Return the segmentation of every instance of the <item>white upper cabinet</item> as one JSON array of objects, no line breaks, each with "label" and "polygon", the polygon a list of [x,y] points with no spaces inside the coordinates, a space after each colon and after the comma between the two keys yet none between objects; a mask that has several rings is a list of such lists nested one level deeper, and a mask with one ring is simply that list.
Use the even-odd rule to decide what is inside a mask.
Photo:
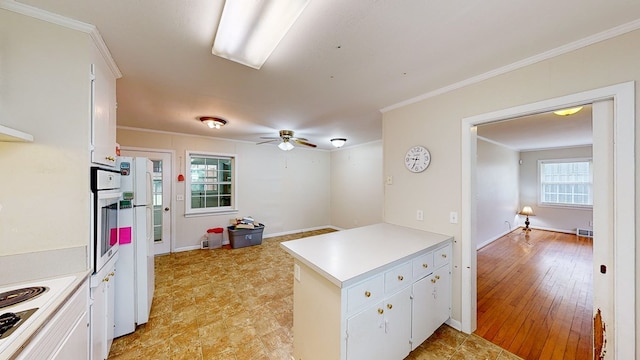
[{"label": "white upper cabinet", "polygon": [[101,56],[97,51],[91,69],[91,143],[92,149],[91,158],[93,163],[108,166],[115,166],[116,162],[116,81],[115,77]]}]

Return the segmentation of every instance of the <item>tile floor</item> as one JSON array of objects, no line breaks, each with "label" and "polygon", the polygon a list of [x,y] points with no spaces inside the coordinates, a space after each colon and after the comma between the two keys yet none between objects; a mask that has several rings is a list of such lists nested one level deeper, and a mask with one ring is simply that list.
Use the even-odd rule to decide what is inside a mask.
[{"label": "tile floor", "polygon": [[[149,322],[138,327],[135,333],[115,339],[108,359],[117,360],[133,359],[140,360],[186,359],[191,360],[290,360],[292,353],[293,296],[292,275],[293,259],[279,247],[279,242],[334,231],[327,229],[265,239],[262,245],[237,249],[197,250],[156,257],[156,290]],[[466,335],[444,324],[426,341],[406,358],[413,360],[448,359],[498,359],[502,360],[519,358],[475,335]]]}]

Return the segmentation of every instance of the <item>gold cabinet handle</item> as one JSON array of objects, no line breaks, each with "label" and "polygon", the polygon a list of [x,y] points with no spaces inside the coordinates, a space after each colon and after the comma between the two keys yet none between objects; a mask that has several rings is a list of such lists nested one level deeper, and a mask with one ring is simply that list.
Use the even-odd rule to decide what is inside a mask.
[{"label": "gold cabinet handle", "polygon": [[432,278],[431,281],[432,283],[436,283],[437,280]]},{"label": "gold cabinet handle", "polygon": [[440,278],[439,274],[438,276],[437,274],[435,277],[436,280],[439,280]]},{"label": "gold cabinet handle", "polygon": [[110,161],[114,161],[116,160],[115,157],[109,156],[105,158],[106,160]]},{"label": "gold cabinet handle", "polygon": [[427,263],[423,263],[422,266],[424,268],[428,268],[428,264]]},{"label": "gold cabinet handle", "polygon": [[447,254],[442,254],[440,255],[444,258],[447,258]]},{"label": "gold cabinet handle", "polygon": [[381,308],[378,308],[378,312],[379,314],[383,314],[384,312],[385,311]]},{"label": "gold cabinet handle", "polygon": [[109,276],[113,277],[115,274],[115,272],[111,272],[108,276]]},{"label": "gold cabinet handle", "polygon": [[392,304],[388,303],[390,304],[387,304],[387,308],[390,309],[392,309],[393,305],[392,307]]},{"label": "gold cabinet handle", "polygon": [[404,279],[402,275],[398,275],[398,279],[399,281],[403,281],[403,279]]},{"label": "gold cabinet handle", "polygon": [[364,295],[366,295],[364,296],[368,298],[372,295],[371,294],[369,291],[365,291]]},{"label": "gold cabinet handle", "polygon": [[109,281],[109,277],[108,276],[106,277],[101,281],[105,282],[108,282]]}]

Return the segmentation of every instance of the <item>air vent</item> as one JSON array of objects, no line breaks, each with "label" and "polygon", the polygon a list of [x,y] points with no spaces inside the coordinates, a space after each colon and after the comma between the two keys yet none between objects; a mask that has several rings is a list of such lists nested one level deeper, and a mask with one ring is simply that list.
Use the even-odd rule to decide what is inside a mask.
[{"label": "air vent", "polygon": [[591,230],[586,229],[582,229],[578,228],[576,232],[577,235],[580,236],[593,238],[593,231]]}]

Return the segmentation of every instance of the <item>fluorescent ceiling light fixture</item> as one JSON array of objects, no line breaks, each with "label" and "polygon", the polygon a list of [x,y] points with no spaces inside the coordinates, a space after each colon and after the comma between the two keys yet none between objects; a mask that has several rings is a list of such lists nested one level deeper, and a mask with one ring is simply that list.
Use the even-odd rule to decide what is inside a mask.
[{"label": "fluorescent ceiling light fixture", "polygon": [[210,128],[220,129],[220,128],[226,124],[227,124],[227,121],[223,119],[218,118],[214,117],[204,116],[199,118],[201,122],[208,126]]},{"label": "fluorescent ceiling light fixture", "polygon": [[213,54],[259,70],[266,60],[271,54],[307,5],[310,0],[265,0],[233,1],[229,0],[225,2],[212,50]]},{"label": "fluorescent ceiling light fixture", "polygon": [[334,147],[339,148],[343,146],[346,143],[347,139],[345,138],[334,138],[330,140],[330,141]]},{"label": "fluorescent ceiling light fixture", "polygon": [[278,146],[281,150],[286,151],[292,150],[294,147],[288,140],[286,141],[282,141]]},{"label": "fluorescent ceiling light fixture", "polygon": [[567,109],[557,110],[559,111],[554,111],[554,114],[561,116],[566,116],[574,114],[580,111],[583,107],[582,106],[578,106],[580,107],[576,107]]}]

